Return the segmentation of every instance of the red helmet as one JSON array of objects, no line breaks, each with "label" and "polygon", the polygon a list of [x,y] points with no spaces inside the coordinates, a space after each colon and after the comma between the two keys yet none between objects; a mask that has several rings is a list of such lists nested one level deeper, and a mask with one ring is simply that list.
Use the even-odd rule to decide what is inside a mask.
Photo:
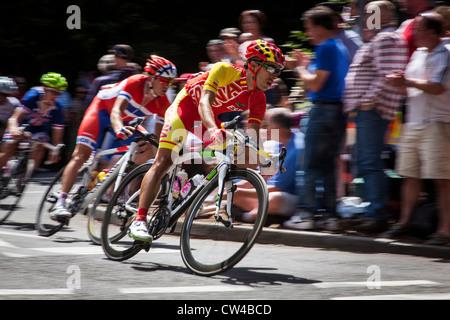
[{"label": "red helmet", "polygon": [[145,68],[144,66],[144,71],[150,74],[151,75],[168,78],[175,78],[177,75],[177,70],[174,64],[168,60],[162,57],[155,55],[151,55],[149,60],[148,58],[147,61]]},{"label": "red helmet", "polygon": [[263,62],[268,61],[276,63],[283,69],[285,65],[285,58],[282,52],[276,45],[269,42],[259,39],[252,42],[248,45],[247,50],[245,56],[247,61],[254,60],[262,61]]}]

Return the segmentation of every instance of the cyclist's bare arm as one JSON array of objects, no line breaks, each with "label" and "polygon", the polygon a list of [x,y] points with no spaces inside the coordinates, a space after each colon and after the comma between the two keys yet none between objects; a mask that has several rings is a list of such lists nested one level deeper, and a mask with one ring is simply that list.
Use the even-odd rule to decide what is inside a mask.
[{"label": "cyclist's bare arm", "polygon": [[[63,145],[64,129],[60,128],[59,128],[53,128],[52,131],[52,142],[53,146]],[[55,148],[56,149],[49,150],[48,157],[49,162],[54,163],[58,162],[60,159],[60,150]]]},{"label": "cyclist's bare arm", "polygon": [[[124,126],[122,119],[123,114],[128,106],[129,102],[126,98],[122,96],[118,96],[113,107],[111,111],[110,118],[112,127],[114,131],[115,132],[119,132]],[[129,135],[131,135],[132,134],[130,130]]]},{"label": "cyclist's bare arm", "polygon": [[203,90],[202,93],[199,103],[199,107],[198,108],[200,117],[203,123],[207,130],[211,130],[212,129],[217,128],[213,111],[212,110],[212,104],[214,103],[216,95],[213,91],[209,90]]},{"label": "cyclist's bare arm", "polygon": [[22,109],[18,108],[16,108],[11,116],[8,120],[8,129],[14,137],[16,139],[20,138],[22,136],[22,132],[19,129],[19,124],[21,120],[25,117],[26,113]]}]

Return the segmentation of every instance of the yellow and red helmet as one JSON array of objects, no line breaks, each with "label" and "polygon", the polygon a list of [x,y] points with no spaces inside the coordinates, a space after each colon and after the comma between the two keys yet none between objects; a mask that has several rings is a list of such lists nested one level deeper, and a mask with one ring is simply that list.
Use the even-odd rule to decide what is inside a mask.
[{"label": "yellow and red helmet", "polygon": [[260,39],[259,39],[252,42],[248,45],[247,50],[245,56],[247,61],[256,60],[263,62],[269,61],[275,63],[279,65],[281,69],[285,67],[285,57],[281,50],[274,44]]}]

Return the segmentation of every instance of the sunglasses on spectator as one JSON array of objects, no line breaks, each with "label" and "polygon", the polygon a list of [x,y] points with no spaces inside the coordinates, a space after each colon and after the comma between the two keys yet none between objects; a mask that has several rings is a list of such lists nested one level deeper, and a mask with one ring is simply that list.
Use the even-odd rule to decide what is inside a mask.
[{"label": "sunglasses on spectator", "polygon": [[259,61],[253,60],[260,65],[264,66],[269,74],[279,76],[281,74],[282,70],[273,66],[268,65]]}]

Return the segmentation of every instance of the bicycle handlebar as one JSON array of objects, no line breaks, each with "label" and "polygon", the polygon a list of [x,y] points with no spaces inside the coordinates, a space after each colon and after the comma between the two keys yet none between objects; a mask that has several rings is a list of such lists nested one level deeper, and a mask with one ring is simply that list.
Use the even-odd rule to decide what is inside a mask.
[{"label": "bicycle handlebar", "polygon": [[[252,142],[252,138],[237,131],[238,123],[242,120],[241,116],[237,116],[232,120],[227,122],[223,122],[220,126],[224,129],[234,129],[233,137],[234,136],[240,135],[243,140],[243,144],[247,147],[249,147],[256,151],[258,155],[262,156],[267,159],[271,160],[271,158],[278,158],[281,163],[279,169],[281,174],[283,171],[283,165],[284,165],[287,152],[287,149],[283,146],[279,154],[271,155],[262,149],[258,147],[257,143],[253,141]],[[261,166],[270,167],[271,161],[269,161],[268,164],[261,164]]]},{"label": "bicycle handlebar", "polygon": [[[158,141],[157,143],[158,138],[155,134],[146,132],[143,132],[138,129],[139,125],[140,125],[145,121],[145,117],[138,117],[128,122],[128,126],[132,127],[134,132],[138,134],[140,137],[140,139],[142,139],[157,147],[159,146]],[[117,142],[123,140],[125,140],[121,138],[116,138],[115,141]]]},{"label": "bicycle handlebar", "polygon": [[237,129],[237,126],[238,124],[241,120],[242,119],[241,116],[237,116],[232,120],[227,122],[223,122],[221,123],[221,127],[224,129],[233,129],[231,128]]},{"label": "bicycle handlebar", "polygon": [[59,151],[63,146],[64,148],[65,144],[57,144],[56,146],[52,144],[47,142],[42,139],[35,137],[32,136],[31,133],[27,132],[25,132],[25,129],[30,125],[28,124],[22,124],[18,129],[24,136],[26,138],[31,141],[39,143],[41,143],[43,147],[44,147],[52,151]]}]

